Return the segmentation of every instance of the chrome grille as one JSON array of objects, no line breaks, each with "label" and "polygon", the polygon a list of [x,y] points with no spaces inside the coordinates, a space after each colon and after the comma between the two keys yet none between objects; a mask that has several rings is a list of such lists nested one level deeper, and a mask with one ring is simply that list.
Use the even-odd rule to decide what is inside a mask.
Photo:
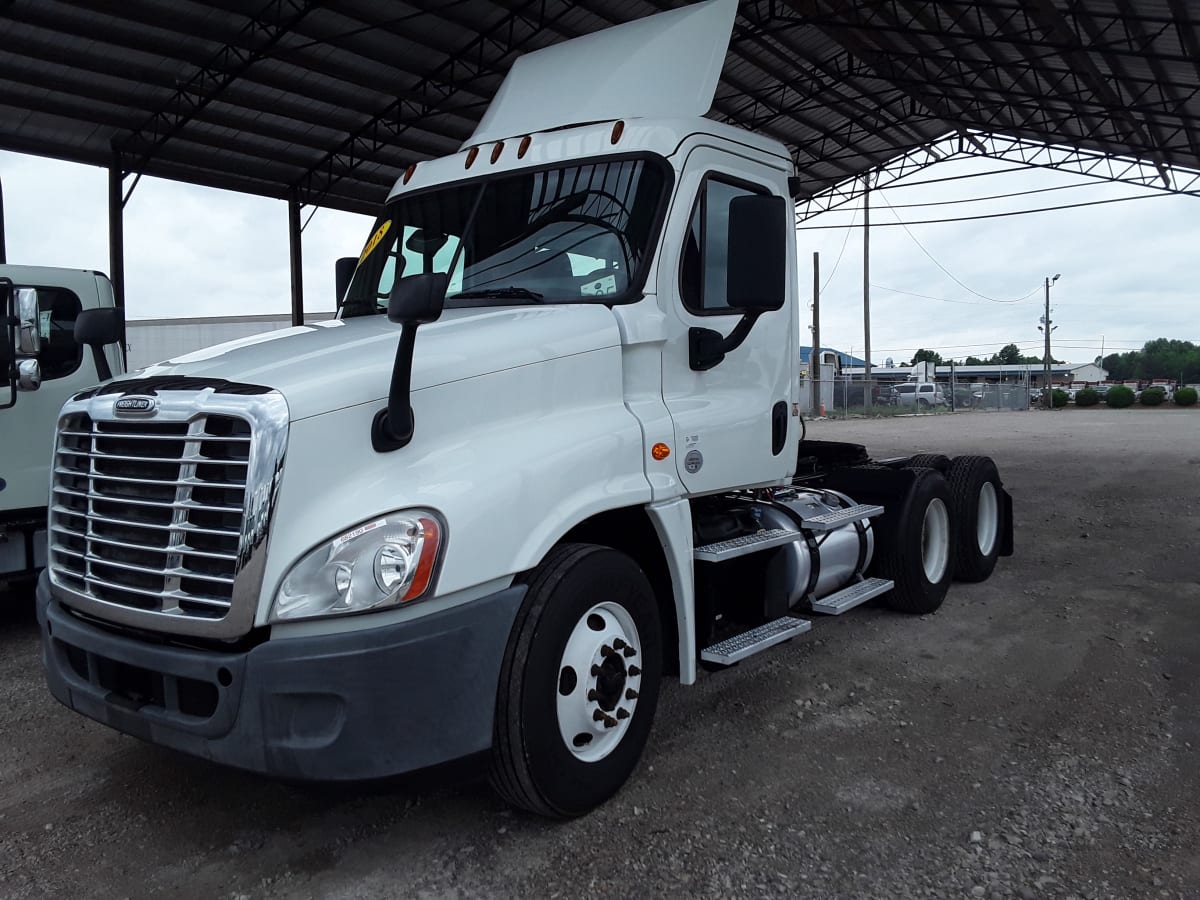
[{"label": "chrome grille", "polygon": [[249,422],[228,416],[204,416],[189,422],[97,422],[82,413],[67,416],[61,423],[52,490],[55,516],[51,546],[61,583],[105,601],[150,610],[176,609],[187,615],[220,618],[230,609],[237,567],[251,438]]},{"label": "chrome grille", "polygon": [[262,389],[250,396],[237,384],[224,391],[204,384],[189,392],[184,378],[154,393],[152,412],[129,414],[114,405],[122,396],[117,382],[68,402],[60,416],[52,477],[49,531],[49,576],[65,604],[118,623],[188,634],[232,638],[247,631],[252,622],[263,571],[263,552],[286,445],[288,414],[282,396]]}]

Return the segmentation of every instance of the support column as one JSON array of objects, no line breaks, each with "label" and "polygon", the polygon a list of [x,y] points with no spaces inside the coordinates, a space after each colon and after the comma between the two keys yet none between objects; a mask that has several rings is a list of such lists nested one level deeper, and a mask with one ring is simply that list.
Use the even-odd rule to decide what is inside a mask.
[{"label": "support column", "polygon": [[819,271],[819,252],[813,252],[813,307],[812,348],[809,367],[813,393],[811,415],[814,419],[819,416],[821,405],[821,373],[820,358],[821,354],[819,301],[820,290]]},{"label": "support column", "polygon": [[288,199],[289,255],[290,261],[292,326],[304,325],[301,220],[300,216],[301,204],[294,191]]},{"label": "support column", "polygon": [[870,296],[869,231],[870,224],[869,207],[870,173],[864,176],[865,185],[863,197],[864,201],[864,252],[863,275],[864,323],[864,359],[865,363],[864,374],[864,408],[868,409],[872,407],[872,392],[871,385],[872,375],[870,329]]},{"label": "support column", "polygon": [[[124,279],[123,209],[125,201],[123,195],[123,177],[121,153],[114,150],[113,156],[108,172],[108,209],[110,268],[109,274],[114,294],[114,300],[116,307],[123,310],[125,306]],[[120,342],[123,363],[127,363],[127,352],[126,329],[122,315]]]}]

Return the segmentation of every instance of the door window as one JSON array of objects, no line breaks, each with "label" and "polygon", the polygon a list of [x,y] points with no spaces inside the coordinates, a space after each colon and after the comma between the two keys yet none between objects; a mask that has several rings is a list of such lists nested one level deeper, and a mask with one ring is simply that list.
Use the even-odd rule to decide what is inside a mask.
[{"label": "door window", "polygon": [[685,307],[691,312],[701,315],[736,313],[727,303],[727,275],[729,207],[734,198],[765,192],[721,180],[716,177],[708,177],[702,186],[684,242],[681,266],[680,291]]}]

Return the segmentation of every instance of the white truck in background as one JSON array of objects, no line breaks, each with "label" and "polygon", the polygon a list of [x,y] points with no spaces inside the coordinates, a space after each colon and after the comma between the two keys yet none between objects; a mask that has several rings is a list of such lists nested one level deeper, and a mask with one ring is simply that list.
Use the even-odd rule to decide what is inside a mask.
[{"label": "white truck in background", "polygon": [[[112,285],[104,274],[85,270],[0,264],[0,314],[3,318],[3,336],[0,340],[0,589],[31,578],[46,562],[46,530],[49,469],[55,427],[62,404],[75,393],[123,371],[119,342],[121,311],[115,307]],[[91,351],[76,339],[76,328],[85,339],[94,341]],[[96,338],[112,338],[95,345]]]},{"label": "white truck in background", "polygon": [[464,756],[486,753],[492,785],[511,803],[547,816],[579,816],[614,794],[633,771],[648,738],[664,673],[692,685],[702,669],[723,669],[878,596],[895,609],[926,614],[940,607],[953,578],[982,581],[1012,546],[1012,505],[990,458],[929,455],[873,462],[860,445],[802,440],[797,402],[800,319],[792,160],[778,143],[705,118],[720,74],[737,2],[712,0],[557,45],[520,58],[462,151],[410,167],[395,185],[352,272],[338,319],[184,356],[72,396],[57,421],[48,566],[37,589],[49,689],[66,706],[126,733],[231,766],[291,779],[354,780],[398,774]]}]

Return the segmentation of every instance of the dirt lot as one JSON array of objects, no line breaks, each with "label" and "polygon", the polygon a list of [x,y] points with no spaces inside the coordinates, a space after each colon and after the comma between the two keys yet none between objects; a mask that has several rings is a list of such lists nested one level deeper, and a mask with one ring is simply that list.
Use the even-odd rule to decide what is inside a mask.
[{"label": "dirt lot", "polygon": [[812,424],[810,436],[861,441],[880,457],[920,449],[993,453],[1016,501],[1018,554],[983,585],[956,585],[938,614],[913,619],[871,607],[818,623],[809,634],[689,688],[667,685],[643,766],[618,798],[583,820],[556,825],[507,811],[467,769],[341,792],[297,788],[231,772],[124,737],[58,707],[43,687],[31,603],[0,610],[0,895],[7,897],[474,897],[683,896],[1105,898],[1200,897],[1200,411],[1169,409],[977,414]]}]

